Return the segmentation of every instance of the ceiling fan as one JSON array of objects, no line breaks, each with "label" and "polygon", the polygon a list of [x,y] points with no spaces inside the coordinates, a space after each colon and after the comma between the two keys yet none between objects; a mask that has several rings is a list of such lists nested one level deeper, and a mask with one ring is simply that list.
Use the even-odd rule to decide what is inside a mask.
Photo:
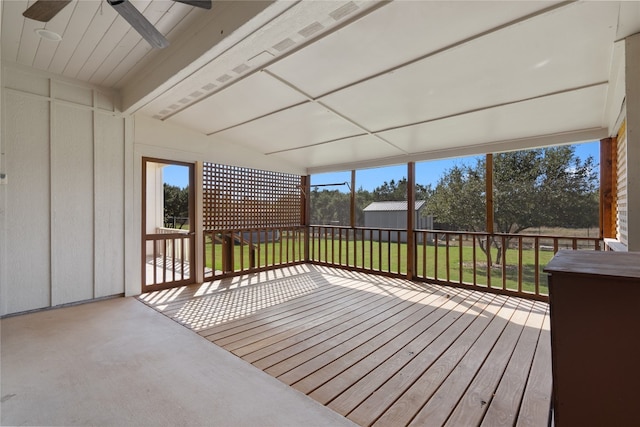
[{"label": "ceiling fan", "polygon": [[[149,44],[155,48],[166,48],[169,44],[168,40],[143,16],[144,15],[127,0],[106,0]],[[22,13],[24,17],[42,22],[47,22],[59,13],[72,0],[38,0]],[[172,0],[196,7],[207,9],[211,9],[211,0]]]}]

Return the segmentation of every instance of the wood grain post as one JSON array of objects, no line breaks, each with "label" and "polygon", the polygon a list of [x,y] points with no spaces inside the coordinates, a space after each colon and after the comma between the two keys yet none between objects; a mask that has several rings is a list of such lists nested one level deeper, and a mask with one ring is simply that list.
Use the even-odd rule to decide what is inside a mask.
[{"label": "wood grain post", "polygon": [[415,261],[414,233],[415,225],[415,162],[409,162],[407,172],[408,176],[407,185],[407,253],[406,257],[407,267],[407,279],[412,280],[414,275]]},{"label": "wood grain post", "polygon": [[309,253],[311,236],[310,235],[310,220],[311,214],[310,191],[310,176],[306,175],[301,177],[302,200],[301,215],[302,224],[304,227],[304,261],[309,262],[310,258]]},{"label": "wood grain post", "polygon": [[486,178],[485,182],[486,188],[486,229],[489,234],[494,234],[494,218],[493,195],[493,155],[490,153],[486,155]]},{"label": "wood grain post", "polygon": [[614,195],[614,180],[615,172],[613,168],[614,164],[614,152],[615,138],[608,138],[600,140],[600,215],[599,219],[600,229],[600,238],[615,238],[615,219],[614,215],[615,209],[613,205]]},{"label": "wood grain post", "polygon": [[356,171],[352,169],[351,174],[351,184],[350,188],[351,192],[350,201],[350,227],[353,228],[356,226],[356,192],[355,188],[356,184]]}]

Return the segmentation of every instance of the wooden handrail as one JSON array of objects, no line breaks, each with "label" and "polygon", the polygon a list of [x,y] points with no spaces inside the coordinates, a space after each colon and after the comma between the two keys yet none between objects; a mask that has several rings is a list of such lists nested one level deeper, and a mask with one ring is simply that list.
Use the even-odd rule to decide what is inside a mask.
[{"label": "wooden handrail", "polygon": [[300,233],[305,233],[307,229],[302,226],[297,227],[275,227],[213,230],[204,231],[204,278],[209,279],[243,274],[301,263],[304,261],[304,243],[304,238]]},{"label": "wooden handrail", "polygon": [[405,230],[386,228],[337,226],[333,225],[314,225],[309,227],[310,243],[310,262],[319,264],[406,278],[410,267],[413,280],[446,284],[541,300],[548,300],[546,283],[541,283],[541,270],[559,249],[584,250],[601,250],[605,247],[599,237],[570,237],[541,234],[517,234],[414,229],[414,252],[412,258],[404,241]]}]

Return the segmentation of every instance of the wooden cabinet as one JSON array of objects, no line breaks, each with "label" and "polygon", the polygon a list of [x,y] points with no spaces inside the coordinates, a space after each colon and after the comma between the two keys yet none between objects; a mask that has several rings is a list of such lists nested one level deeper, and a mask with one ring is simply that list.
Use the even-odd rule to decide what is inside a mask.
[{"label": "wooden cabinet", "polygon": [[559,251],[545,269],[549,276],[550,308],[555,425],[559,427],[570,426],[640,426],[640,253],[569,251]]}]

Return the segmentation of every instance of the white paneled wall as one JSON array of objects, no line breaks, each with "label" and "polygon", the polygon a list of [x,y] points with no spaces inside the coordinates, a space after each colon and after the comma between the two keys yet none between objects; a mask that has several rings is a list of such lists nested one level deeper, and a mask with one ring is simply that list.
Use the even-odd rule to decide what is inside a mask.
[{"label": "white paneled wall", "polygon": [[109,92],[71,81],[60,79],[16,66],[3,64],[2,77],[2,150],[8,183],[0,188],[4,209],[0,210],[0,226],[5,230],[6,240],[1,242],[0,261],[0,315],[77,302],[125,293],[127,255],[135,245],[126,244],[125,229],[130,229],[125,209],[131,209],[132,177],[125,169],[133,152],[133,140],[128,136],[131,120],[117,113],[115,96]]}]

